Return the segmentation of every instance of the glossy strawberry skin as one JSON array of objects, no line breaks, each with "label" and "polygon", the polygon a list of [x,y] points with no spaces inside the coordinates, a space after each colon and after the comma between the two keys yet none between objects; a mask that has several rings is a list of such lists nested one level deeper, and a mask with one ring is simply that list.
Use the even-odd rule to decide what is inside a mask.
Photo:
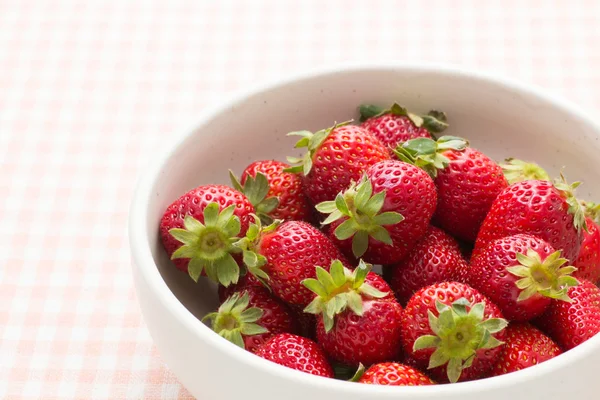
[{"label": "glossy strawberry skin", "polygon": [[[236,206],[234,213],[240,220],[241,225],[240,238],[244,235],[249,225],[253,220],[251,214],[255,210],[245,195],[233,189],[223,185],[204,185],[196,188],[186,193],[170,205],[164,213],[160,223],[160,235],[164,248],[170,257],[182,244],[173,237],[169,232],[170,229],[184,227],[184,219],[186,215],[190,215],[202,223],[204,222],[203,212],[205,207],[212,202],[217,202],[221,211],[232,204]],[[188,259],[176,259],[172,261],[178,269],[187,273]]]},{"label": "glossy strawberry skin", "polygon": [[560,346],[563,351],[569,350],[584,342],[600,332],[600,289],[592,283],[581,279],[579,286],[569,288],[568,295],[574,301],[570,303],[553,299],[542,316],[534,320],[534,324],[547,334]]},{"label": "glossy strawberry skin", "polygon": [[549,255],[555,251],[546,241],[530,235],[519,234],[495,240],[490,243],[471,259],[468,277],[469,284],[486,296],[500,308],[505,318],[515,321],[527,321],[542,314],[552,299],[536,294],[528,299],[520,301],[517,300],[521,291],[515,284],[521,278],[508,272],[505,268],[520,265],[516,257],[516,253],[526,254],[528,249],[532,249],[538,253],[543,261]]},{"label": "glossy strawberry skin", "polygon": [[378,299],[371,299],[363,298],[363,316],[358,316],[348,309],[335,317],[334,328],[326,334],[322,318],[318,318],[317,327],[317,341],[323,348],[330,358],[351,366],[356,366],[360,363],[368,366],[375,363],[398,359],[401,351],[401,338],[400,320],[402,316],[402,308],[396,301],[387,283],[377,274],[370,272],[367,276],[365,282],[383,292],[388,293],[386,297]]},{"label": "glossy strawberry skin", "polygon": [[[426,349],[413,351],[413,346],[416,339],[424,335],[430,335],[434,334],[429,326],[428,311],[432,311],[437,316],[435,304],[436,299],[448,306],[460,298],[466,298],[471,304],[485,302],[484,318],[502,318],[502,314],[498,307],[476,290],[467,285],[456,282],[442,282],[424,288],[417,292],[409,301],[404,311],[402,322],[402,342],[404,350],[419,369],[426,370],[434,349]],[[480,378],[487,375],[499,357],[502,347],[497,347],[492,349],[482,349],[477,352],[471,367],[463,369],[459,381],[466,381]],[[448,382],[446,365],[427,370],[437,382]],[[498,340],[503,341],[506,334],[502,331],[494,335]]]},{"label": "glossy strawberry skin", "polygon": [[401,304],[406,304],[412,295],[422,288],[439,282],[450,281],[462,281],[468,267],[467,263],[463,256],[456,240],[437,227],[430,226],[426,233],[411,251],[406,258],[397,264],[385,268],[391,271],[390,284]]},{"label": "glossy strawberry skin", "polygon": [[[405,162],[394,160],[387,160],[371,166],[366,173],[372,184],[374,194],[385,191],[386,195],[381,212],[398,212],[404,217],[402,221],[394,225],[383,226],[389,231],[393,244],[389,246],[370,237],[367,252],[361,257],[367,262],[375,264],[389,264],[397,262],[404,258],[412,249],[416,243],[425,233],[435,209],[437,194],[433,181],[425,171]],[[334,230],[346,219],[340,219],[332,224],[329,231],[329,235],[333,242],[347,255],[352,255],[352,238],[341,241],[335,237]]]},{"label": "glossy strawberry skin", "polygon": [[261,347],[255,354],[263,358],[289,368],[308,373],[329,378],[333,378],[333,371],[323,351],[318,344],[309,339],[300,336],[289,334],[279,334],[274,336]]},{"label": "glossy strawberry skin", "polygon": [[305,193],[314,205],[324,201],[334,200],[338,193],[346,189],[352,181],[359,181],[364,171],[376,163],[390,158],[387,147],[361,127],[352,125],[346,125],[333,129],[312,157],[313,164],[312,169],[305,178]]},{"label": "glossy strawberry skin", "polygon": [[506,329],[505,345],[491,373],[491,376],[497,376],[521,370],[541,363],[561,354],[561,351],[557,344],[539,330],[528,323],[515,323],[509,325]]},{"label": "glossy strawberry skin", "polygon": [[578,256],[572,265],[579,269],[572,274],[575,278],[588,280],[596,284],[600,278],[600,229],[596,223],[589,217],[586,220],[589,232],[583,232],[583,239]]},{"label": "glossy strawberry skin", "polygon": [[265,343],[270,338],[279,333],[297,333],[298,329],[293,313],[287,305],[271,294],[266,288],[254,286],[255,287],[248,287],[243,291],[249,294],[249,307],[255,307],[259,308],[263,311],[263,315],[257,322],[257,324],[267,329],[267,333],[249,336],[243,335],[245,349],[253,353]]},{"label": "glossy strawberry skin", "polygon": [[282,224],[273,232],[263,235],[259,245],[259,253],[267,258],[267,264],[263,268],[270,278],[268,283],[276,296],[293,305],[304,307],[313,300],[314,294],[301,284],[303,280],[316,277],[315,267],[320,266],[328,270],[333,260],[339,259],[347,268],[352,268],[345,258],[329,239],[326,235],[313,226],[303,221],[287,221]]},{"label": "glossy strawberry skin", "polygon": [[393,362],[385,362],[373,365],[367,370],[359,380],[359,383],[379,385],[398,386],[418,386],[431,385],[435,384],[427,375],[410,366],[405,365]]},{"label": "glossy strawberry skin", "polygon": [[498,195],[483,223],[477,238],[474,253],[478,252],[493,240],[503,237],[521,233],[539,237],[547,242],[554,248],[562,251],[562,255],[569,260],[575,260],[579,251],[582,238],[575,227],[573,217],[568,211],[569,206],[562,193],[549,182],[540,180],[530,180],[516,183],[508,187]]},{"label": "glossy strawberry skin", "polygon": [[268,214],[274,219],[289,220],[310,220],[312,216],[312,211],[311,206],[304,193],[303,179],[299,175],[283,171],[290,166],[287,164],[279,161],[271,160],[264,161],[257,161],[249,165],[243,172],[241,176],[241,183],[244,184],[248,176],[255,177],[258,172],[263,173],[266,177],[270,187],[267,197],[277,197],[279,201],[278,207]]},{"label": "glossy strawberry skin", "polygon": [[361,126],[388,148],[392,155],[391,150],[401,143],[419,137],[432,138],[428,130],[422,127],[418,127],[406,116],[397,115],[389,113],[379,116],[370,118],[363,122]]},{"label": "glossy strawberry skin", "polygon": [[507,182],[499,165],[477,150],[468,147],[462,151],[448,150],[442,153],[451,161],[447,167],[438,171],[438,175],[435,180],[438,191],[438,205],[434,219],[434,223],[453,236],[466,241],[474,242],[481,225],[497,195],[508,186]]}]

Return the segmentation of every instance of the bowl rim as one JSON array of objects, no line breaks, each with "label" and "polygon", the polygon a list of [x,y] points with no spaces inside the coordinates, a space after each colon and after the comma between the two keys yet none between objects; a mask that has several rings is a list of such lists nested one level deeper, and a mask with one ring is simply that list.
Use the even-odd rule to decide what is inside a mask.
[{"label": "bowl rim", "polygon": [[232,96],[209,107],[173,137],[167,149],[162,151],[152,160],[139,178],[130,205],[128,229],[133,268],[137,269],[151,291],[156,293],[167,310],[187,328],[212,346],[252,368],[259,368],[279,378],[299,381],[305,384],[340,391],[367,395],[402,394],[413,396],[448,395],[460,393],[474,393],[498,389],[531,380],[537,376],[555,371],[569,364],[574,364],[593,350],[600,351],[600,335],[595,336],[577,347],[539,365],[509,374],[473,381],[451,384],[416,387],[394,387],[375,385],[356,385],[348,382],[311,375],[278,365],[256,356],[222,339],[186,309],[169,288],[160,274],[151,252],[151,245],[147,240],[147,212],[152,191],[160,172],[171,157],[190,141],[199,128],[225,110],[243,102],[248,98],[280,87],[306,80],[340,73],[389,71],[411,73],[426,73],[487,83],[506,88],[516,93],[525,94],[575,117],[590,126],[600,135],[600,126],[579,107],[570,101],[550,93],[535,85],[521,82],[494,73],[477,71],[451,64],[387,62],[383,63],[346,63],[330,65],[260,82],[245,89],[236,91]]}]

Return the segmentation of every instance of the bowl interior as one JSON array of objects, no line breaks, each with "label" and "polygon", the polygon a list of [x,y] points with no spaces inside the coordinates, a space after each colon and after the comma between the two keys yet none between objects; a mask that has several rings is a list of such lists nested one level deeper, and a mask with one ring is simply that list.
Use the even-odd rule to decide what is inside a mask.
[{"label": "bowl interior", "polygon": [[163,212],[172,201],[195,186],[211,183],[228,183],[228,168],[239,175],[245,166],[257,159],[274,159],[285,160],[285,156],[298,153],[293,148],[294,138],[285,137],[287,132],[300,129],[315,130],[352,118],[357,119],[357,106],[363,102],[386,106],[395,101],[418,113],[436,109],[446,111],[451,125],[446,134],[467,137],[472,145],[498,161],[509,156],[536,161],[555,175],[566,165],[565,174],[570,181],[583,180],[578,194],[585,199],[600,199],[600,192],[596,186],[598,171],[592,165],[599,148],[598,132],[585,120],[528,91],[463,73],[418,69],[372,68],[328,73],[291,81],[235,101],[203,121],[166,160],[155,181],[147,215],[149,230],[148,237],[156,264],[168,287],[192,314],[201,317],[216,307],[215,286],[203,279],[197,284],[173,267],[160,245],[157,228]]}]

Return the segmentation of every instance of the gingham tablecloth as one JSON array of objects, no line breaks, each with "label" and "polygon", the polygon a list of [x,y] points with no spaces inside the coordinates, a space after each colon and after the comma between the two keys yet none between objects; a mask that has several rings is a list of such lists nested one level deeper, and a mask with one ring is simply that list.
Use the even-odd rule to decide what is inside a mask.
[{"label": "gingham tablecloth", "polygon": [[336,62],[388,60],[449,62],[508,75],[543,86],[580,104],[589,111],[600,110],[600,1],[455,0],[451,1],[235,1],[0,1],[0,399],[170,399],[191,397],[160,359],[141,317],[132,284],[126,229],[128,207],[136,177],[173,134],[211,103],[250,83]]}]

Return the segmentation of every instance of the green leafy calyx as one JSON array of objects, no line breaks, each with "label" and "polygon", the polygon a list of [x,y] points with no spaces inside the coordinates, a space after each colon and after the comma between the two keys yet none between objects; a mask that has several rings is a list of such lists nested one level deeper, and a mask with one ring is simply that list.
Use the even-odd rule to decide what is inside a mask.
[{"label": "green leafy calyx", "polygon": [[576,188],[582,183],[580,182],[575,182],[569,185],[561,172],[560,178],[555,180],[554,185],[562,194],[568,205],[568,212],[573,216],[574,220],[573,224],[579,233],[582,229],[589,232],[585,218],[585,209],[581,202],[576,198],[575,193]]},{"label": "green leafy calyx", "polygon": [[448,128],[448,126],[446,114],[440,111],[434,110],[425,115],[418,115],[410,112],[404,107],[396,103],[394,103],[391,107],[387,109],[374,105],[365,104],[359,107],[360,116],[360,121],[363,122],[370,118],[378,117],[382,115],[390,114],[408,117],[415,126],[424,128],[433,133],[439,133]]},{"label": "green leafy calyx", "polygon": [[256,211],[256,213],[264,224],[271,224],[274,220],[269,214],[277,208],[279,204],[279,200],[276,196],[268,197],[267,196],[270,190],[270,186],[267,177],[262,172],[257,172],[256,176],[247,175],[243,186],[233,172],[230,169],[230,179],[232,184],[235,189],[245,194],[248,199],[254,207]]},{"label": "green leafy calyx", "polygon": [[446,168],[450,161],[443,153],[448,150],[454,150],[461,151],[468,147],[468,142],[464,139],[452,136],[442,136],[436,141],[429,138],[415,138],[400,144],[393,151],[400,160],[414,165],[424,170],[434,179],[437,175],[438,170]]},{"label": "green leafy calyx", "polygon": [[324,226],[340,219],[345,219],[334,231],[335,236],[340,240],[352,238],[352,249],[355,256],[362,257],[368,248],[369,238],[391,245],[393,244],[392,239],[388,231],[384,226],[394,225],[401,222],[404,218],[399,212],[381,212],[387,192],[383,191],[374,194],[371,181],[365,175],[359,184],[354,183],[344,192],[337,195],[335,201],[326,201],[317,205],[316,209],[322,213],[330,215],[323,221]]},{"label": "green leafy calyx", "polygon": [[596,203],[587,201],[582,201],[582,204],[584,208],[585,216],[588,217],[596,223],[596,224],[600,224],[600,203]]},{"label": "green leafy calyx", "polygon": [[446,365],[447,375],[450,382],[454,383],[458,381],[463,370],[471,366],[476,356],[477,351],[481,349],[491,349],[504,344],[493,336],[502,330],[509,324],[506,320],[498,318],[485,319],[484,315],[485,309],[485,302],[473,304],[463,297],[449,306],[436,300],[437,317],[433,311],[428,311],[429,326],[434,335],[425,335],[418,338],[413,345],[413,350],[417,351],[431,348],[435,349],[429,360],[429,369]]},{"label": "green leafy calyx", "polygon": [[295,148],[307,148],[307,151],[302,158],[294,157],[287,157],[288,161],[295,166],[284,169],[285,172],[298,173],[302,173],[306,176],[311,171],[313,163],[313,156],[334,129],[351,123],[351,120],[340,123],[336,123],[331,127],[320,130],[314,133],[305,130],[301,131],[296,131],[288,133],[288,136],[299,136],[302,138],[296,143]]},{"label": "green leafy calyx", "polygon": [[204,223],[200,222],[188,214],[184,220],[184,228],[173,228],[168,231],[174,238],[183,244],[172,254],[171,259],[189,259],[188,271],[193,280],[197,282],[201,274],[205,272],[208,277],[222,285],[227,286],[238,281],[240,273],[239,266],[231,254],[238,252],[237,248],[233,245],[238,239],[241,227],[239,218],[234,215],[235,205],[231,205],[219,212],[219,205],[215,201],[206,206],[203,211]]},{"label": "green leafy calyx", "polygon": [[249,296],[247,292],[233,294],[222,303],[217,312],[210,313],[203,318],[203,321],[210,321],[212,325],[212,329],[221,336],[240,347],[245,348],[243,336],[252,336],[267,333],[267,329],[257,323],[263,315],[263,310],[256,307],[249,307]]},{"label": "green leafy calyx", "polygon": [[505,177],[510,185],[511,184],[527,180],[545,180],[549,182],[550,178],[547,172],[537,164],[532,162],[526,162],[518,159],[508,158],[501,166]]},{"label": "green leafy calyx", "polygon": [[387,294],[364,282],[372,267],[361,260],[357,268],[353,272],[346,268],[339,260],[334,260],[330,267],[330,273],[320,266],[316,266],[316,279],[310,278],[303,281],[303,285],[316,294],[315,299],[305,308],[304,312],[322,316],[326,333],[333,329],[335,316],[349,308],[353,312],[359,316],[363,316],[363,297],[372,298],[384,298]]},{"label": "green leafy calyx", "polygon": [[562,266],[567,263],[567,259],[560,257],[562,251],[556,251],[548,256],[542,261],[540,256],[534,249],[528,249],[527,254],[517,253],[516,256],[519,264],[506,268],[508,272],[520,278],[515,284],[521,291],[517,300],[520,301],[526,300],[537,294],[554,299],[570,302],[572,301],[567,294],[569,287],[577,286],[579,283],[571,274],[578,269],[572,266]]},{"label": "green leafy calyx", "polygon": [[268,274],[261,268],[267,264],[267,258],[260,253],[260,242],[264,234],[265,235],[275,231],[281,223],[281,220],[275,220],[269,225],[265,227],[262,226],[261,220],[258,216],[254,215],[254,223],[250,224],[245,236],[236,241],[234,245],[238,250],[242,252],[243,261],[249,273],[253,274],[258,280],[268,287],[267,282],[269,278]]}]

